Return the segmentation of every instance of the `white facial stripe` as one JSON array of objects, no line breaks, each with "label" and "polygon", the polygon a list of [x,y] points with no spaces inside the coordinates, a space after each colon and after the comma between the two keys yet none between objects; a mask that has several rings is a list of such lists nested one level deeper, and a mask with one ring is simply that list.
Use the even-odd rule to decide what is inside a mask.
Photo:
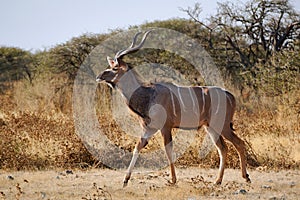
[{"label": "white facial stripe", "polygon": [[119,74],[114,75],[116,76],[110,81],[114,82],[117,78]]}]

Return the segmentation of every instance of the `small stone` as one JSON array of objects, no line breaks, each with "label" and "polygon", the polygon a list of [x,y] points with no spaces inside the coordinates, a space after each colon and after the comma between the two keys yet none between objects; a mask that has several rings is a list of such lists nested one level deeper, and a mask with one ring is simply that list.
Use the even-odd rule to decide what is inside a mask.
[{"label": "small stone", "polygon": [[290,187],[292,187],[296,186],[296,183],[295,182],[291,182],[290,185]]},{"label": "small stone", "polygon": [[277,200],[279,198],[275,197],[270,197],[269,200]]},{"label": "small stone", "polygon": [[211,192],[213,193],[210,193],[210,196],[214,197],[219,195],[215,192]]},{"label": "small stone", "polygon": [[244,189],[242,189],[238,192],[241,194],[246,194],[248,192]]},{"label": "small stone", "polygon": [[59,172],[58,175],[61,176],[66,176],[66,174],[62,172]]},{"label": "small stone", "polygon": [[14,177],[10,175],[9,176],[8,174],[7,179],[12,180],[14,180]]},{"label": "small stone", "polygon": [[66,170],[66,174],[73,174],[73,171],[71,170]]},{"label": "small stone", "polygon": [[244,195],[248,193],[247,192],[245,189],[239,189],[241,190],[236,190],[238,191],[234,192],[235,195],[242,194]]},{"label": "small stone", "polygon": [[272,187],[268,185],[263,185],[262,188],[265,189],[271,189]]},{"label": "small stone", "polygon": [[43,200],[46,196],[46,193],[44,192],[40,192],[42,198]]},{"label": "small stone", "polygon": [[286,200],[286,198],[284,194],[283,196],[279,197],[273,196],[275,197],[270,197],[269,200]]}]

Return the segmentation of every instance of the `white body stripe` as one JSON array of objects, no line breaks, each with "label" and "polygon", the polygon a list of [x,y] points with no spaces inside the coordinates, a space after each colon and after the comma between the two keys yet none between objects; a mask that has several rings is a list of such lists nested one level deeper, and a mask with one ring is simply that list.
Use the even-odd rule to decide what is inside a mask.
[{"label": "white body stripe", "polygon": [[226,95],[226,96],[230,103],[231,107],[233,106],[231,99],[230,100],[229,96]]},{"label": "white body stripe", "polygon": [[177,116],[176,111],[176,109],[173,95],[172,91],[170,90],[171,99],[173,108],[173,112],[174,116]]},{"label": "white body stripe", "polygon": [[216,115],[219,111],[220,103],[220,95],[218,89],[216,93],[217,93],[217,100],[218,98],[217,104],[217,108],[215,113]]},{"label": "white body stripe", "polygon": [[201,88],[202,98],[203,102],[201,114],[203,114],[205,110],[205,98],[203,90],[203,88]]},{"label": "white body stripe", "polygon": [[196,105],[194,97],[196,94],[194,95],[193,96],[192,87],[188,87],[189,93],[192,101],[193,107],[193,112],[197,115],[198,115],[197,111],[199,110],[196,108]]},{"label": "white body stripe", "polygon": [[178,94],[182,107],[183,105],[183,110],[186,111],[186,108],[183,101],[180,91],[180,87],[178,87]]},{"label": "white body stripe", "polygon": [[192,100],[193,105],[193,109],[195,109],[195,103],[191,89],[191,87],[188,87],[189,93]]}]

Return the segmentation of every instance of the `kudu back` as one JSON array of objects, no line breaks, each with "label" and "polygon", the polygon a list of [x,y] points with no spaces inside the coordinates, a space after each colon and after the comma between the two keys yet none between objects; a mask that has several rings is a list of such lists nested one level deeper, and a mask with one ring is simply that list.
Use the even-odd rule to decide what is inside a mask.
[{"label": "kudu back", "polygon": [[198,129],[203,126],[217,148],[220,158],[220,164],[218,176],[215,182],[217,184],[221,184],[224,172],[228,148],[224,140],[224,138],[231,142],[235,147],[239,155],[242,174],[246,181],[251,182],[246,170],[245,146],[244,141],[239,138],[234,132],[232,125],[232,121],[235,109],[236,103],[234,96],[230,92],[218,87],[183,87],[170,83],[159,83],[145,84],[139,77],[139,76],[131,66],[123,61],[123,56],[136,52],[142,48],[147,37],[151,31],[146,31],[140,43],[136,45],[137,38],[142,32],[138,32],[134,37],[131,44],[127,49],[118,51],[114,58],[107,57],[109,67],[97,76],[96,80],[99,82],[105,82],[110,86],[119,90],[124,98],[129,108],[142,119],[143,135],[138,141],[133,152],[133,156],[124,179],[123,187],[127,185],[139,154],[140,150],[146,146],[151,136],[160,130],[162,135],[166,152],[167,158],[169,162],[171,171],[172,183],[176,184],[176,177],[174,164],[175,160],[173,154],[172,134],[171,133],[173,128],[192,129]]}]

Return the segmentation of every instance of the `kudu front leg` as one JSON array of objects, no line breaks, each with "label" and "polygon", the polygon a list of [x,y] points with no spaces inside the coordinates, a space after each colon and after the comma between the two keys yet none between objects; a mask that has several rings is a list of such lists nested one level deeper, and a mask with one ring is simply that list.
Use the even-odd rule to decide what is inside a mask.
[{"label": "kudu front leg", "polygon": [[129,166],[123,182],[123,187],[126,187],[130,178],[134,167],[138,157],[139,153],[143,147],[144,148],[148,143],[148,138],[141,138],[138,143],[137,143],[133,152],[133,155]]},{"label": "kudu front leg", "polygon": [[145,132],[136,145],[134,150],[133,153],[132,159],[128,168],[128,170],[125,176],[123,183],[123,187],[127,186],[128,182],[130,178],[134,167],[138,157],[140,151],[147,145],[149,140],[152,136],[154,134],[157,132],[157,129],[147,128],[149,127],[145,128]]}]

